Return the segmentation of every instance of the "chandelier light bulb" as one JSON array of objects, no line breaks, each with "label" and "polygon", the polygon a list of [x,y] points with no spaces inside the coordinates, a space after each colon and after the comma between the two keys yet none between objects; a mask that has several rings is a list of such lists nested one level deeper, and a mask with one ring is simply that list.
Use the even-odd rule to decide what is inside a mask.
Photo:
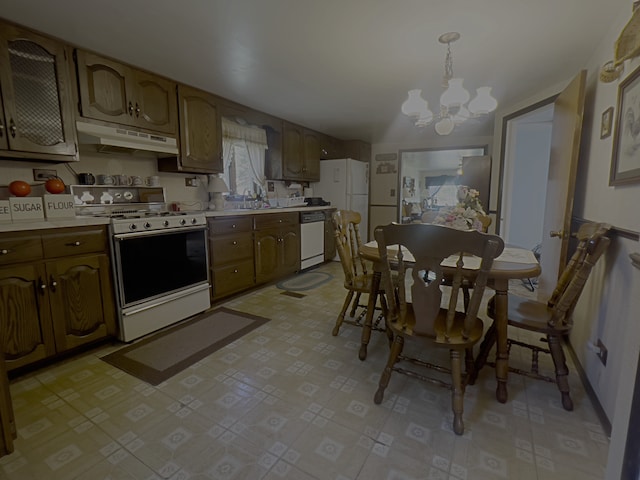
[{"label": "chandelier light bulb", "polygon": [[497,100],[491,96],[491,87],[485,87],[477,88],[477,94],[475,98],[469,103],[468,108],[471,113],[475,115],[480,115],[489,113],[493,111],[497,108]]},{"label": "chandelier light bulb", "polygon": [[435,130],[437,134],[442,135],[448,135],[454,130],[455,124],[451,117],[447,117],[441,118],[435,125]]},{"label": "chandelier light bulb", "polygon": [[433,113],[427,108],[427,110],[421,113],[418,119],[416,120],[415,125],[419,127],[423,127],[429,125],[432,121],[434,117]]},{"label": "chandelier light bulb", "polygon": [[453,117],[453,120],[456,126],[461,124],[469,118],[471,117],[471,114],[467,108],[463,106],[461,106]]},{"label": "chandelier light bulb", "polygon": [[461,78],[451,78],[448,82],[449,85],[446,91],[442,93],[440,100],[440,104],[448,108],[459,107],[465,104],[469,100],[470,96],[468,92],[462,87],[463,79]]},{"label": "chandelier light bulb", "polygon": [[421,89],[413,89],[408,92],[408,96],[407,100],[403,103],[401,109],[402,113],[413,118],[417,119],[424,114],[431,113],[428,107],[428,103],[421,97]]}]

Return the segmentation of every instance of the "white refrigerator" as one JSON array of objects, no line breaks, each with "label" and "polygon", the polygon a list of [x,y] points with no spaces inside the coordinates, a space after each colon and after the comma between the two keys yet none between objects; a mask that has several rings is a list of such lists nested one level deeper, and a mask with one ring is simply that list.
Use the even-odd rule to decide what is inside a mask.
[{"label": "white refrigerator", "polygon": [[332,207],[360,212],[361,216],[361,224],[359,229],[363,243],[368,241],[368,223],[369,163],[351,159],[320,160],[320,181],[311,184],[314,197],[321,197],[325,200],[330,202]]}]

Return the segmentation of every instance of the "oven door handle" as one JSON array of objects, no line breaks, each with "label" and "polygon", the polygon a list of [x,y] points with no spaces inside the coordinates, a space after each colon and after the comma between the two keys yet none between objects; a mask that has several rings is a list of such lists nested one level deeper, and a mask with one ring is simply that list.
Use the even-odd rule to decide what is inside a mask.
[{"label": "oven door handle", "polygon": [[133,238],[137,238],[156,235],[163,234],[168,234],[172,232],[180,232],[178,233],[193,231],[203,231],[207,230],[207,226],[199,225],[201,226],[185,227],[179,227],[170,229],[162,230],[156,230],[137,232],[132,232],[121,234],[112,235],[114,239],[120,241],[129,239]]}]

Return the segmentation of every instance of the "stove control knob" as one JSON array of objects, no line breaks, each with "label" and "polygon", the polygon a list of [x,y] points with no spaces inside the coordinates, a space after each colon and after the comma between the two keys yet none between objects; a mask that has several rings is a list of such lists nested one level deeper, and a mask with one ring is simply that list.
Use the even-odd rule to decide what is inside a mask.
[{"label": "stove control knob", "polygon": [[135,230],[137,229],[137,225],[135,224],[131,224],[129,227],[130,230]]},{"label": "stove control knob", "polygon": [[179,223],[181,224],[179,225],[184,225],[182,226],[186,225],[186,220],[184,219],[180,219]]},{"label": "stove control knob", "polygon": [[197,225],[197,220],[196,218],[192,218],[191,221],[191,223],[195,225],[196,223]]},{"label": "stove control knob", "polygon": [[164,220],[163,222],[163,226],[166,227],[170,226],[169,225],[169,221],[168,220]]},{"label": "stove control knob", "polygon": [[144,225],[145,228],[147,229],[151,228],[151,223],[149,222],[145,222]]}]

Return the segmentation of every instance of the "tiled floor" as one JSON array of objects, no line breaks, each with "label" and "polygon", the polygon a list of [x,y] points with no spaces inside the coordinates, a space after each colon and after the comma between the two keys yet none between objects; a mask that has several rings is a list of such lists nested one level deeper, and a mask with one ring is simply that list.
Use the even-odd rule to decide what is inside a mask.
[{"label": "tiled floor", "polygon": [[[0,460],[0,479],[31,480],[162,479],[263,479],[330,480],[481,479],[602,479],[609,443],[575,372],[570,376],[575,412],[563,411],[555,385],[510,375],[508,403],[496,403],[494,372],[489,368],[483,369],[476,385],[468,387],[465,396],[465,434],[459,437],[452,433],[449,391],[403,376],[393,375],[382,406],[375,405],[372,400],[388,349],[383,335],[375,335],[366,362],[357,360],[360,330],[346,324],[336,338],[330,332],[344,297],[341,268],[335,262],[318,270],[331,273],[336,279],[304,293],[303,299],[285,295],[273,285],[232,300],[224,306],[271,318],[270,322],[155,388],[101,361],[100,357],[120,346],[108,346],[13,381],[11,387],[19,433],[15,453]],[[527,361],[512,351],[512,363]]]}]

